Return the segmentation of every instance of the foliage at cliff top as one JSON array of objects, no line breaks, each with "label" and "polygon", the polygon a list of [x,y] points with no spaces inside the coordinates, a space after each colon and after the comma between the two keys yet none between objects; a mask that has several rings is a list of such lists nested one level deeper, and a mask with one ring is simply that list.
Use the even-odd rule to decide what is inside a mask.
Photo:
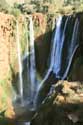
[{"label": "foliage at cliff top", "polygon": [[[18,0],[13,0],[15,1],[9,0],[0,0],[0,11],[3,11],[7,13],[13,14],[14,16],[18,16],[20,12],[21,13],[25,13],[30,14],[35,12],[48,13],[54,14],[56,15],[57,13],[66,14],[70,14],[74,12],[76,12],[83,11],[83,5],[82,1],[75,0],[73,3],[73,0],[47,0],[45,1],[41,0],[43,1],[38,0],[34,1],[35,0],[29,0],[29,1],[27,0],[21,0],[19,3]],[[24,1],[24,3],[22,2]],[[11,5],[12,3],[12,7]]]}]

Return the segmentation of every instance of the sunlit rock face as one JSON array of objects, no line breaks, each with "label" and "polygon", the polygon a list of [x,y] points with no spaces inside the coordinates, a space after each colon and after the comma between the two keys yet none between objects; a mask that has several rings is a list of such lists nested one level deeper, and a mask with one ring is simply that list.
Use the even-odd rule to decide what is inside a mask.
[{"label": "sunlit rock face", "polygon": [[0,24],[0,113],[1,111],[3,112],[6,108],[6,112],[7,111],[5,115],[9,117],[12,117],[12,115],[10,114],[14,113],[13,110],[12,103],[12,99],[11,101],[13,91],[12,90],[11,83],[11,79],[10,66],[13,62],[14,57],[15,58],[16,51],[15,47],[16,48],[14,40],[14,35],[13,37],[14,33],[13,35],[14,31],[13,33],[14,29],[12,28],[14,28],[13,21],[14,21],[14,17],[13,16],[2,13],[0,13],[0,19],[1,17]]},{"label": "sunlit rock face", "polygon": [[9,70],[9,66],[12,62],[13,61],[13,57],[15,57],[15,48],[16,48],[14,40],[14,38],[13,34],[14,36],[13,32],[14,34],[13,30],[14,32],[13,27],[13,20],[14,20],[13,16],[4,14],[2,13],[0,13],[0,19],[1,17],[0,26],[0,40],[1,38],[0,43],[0,80],[3,79],[5,79],[8,74]]},{"label": "sunlit rock face", "polygon": [[43,102],[37,113],[35,114],[32,120],[31,125],[56,125],[54,124],[59,125],[80,125],[78,124],[82,125],[83,119],[82,120],[83,112],[83,94],[82,89],[83,85],[79,82],[72,82],[64,81],[60,81],[58,82],[52,86],[48,95]]}]

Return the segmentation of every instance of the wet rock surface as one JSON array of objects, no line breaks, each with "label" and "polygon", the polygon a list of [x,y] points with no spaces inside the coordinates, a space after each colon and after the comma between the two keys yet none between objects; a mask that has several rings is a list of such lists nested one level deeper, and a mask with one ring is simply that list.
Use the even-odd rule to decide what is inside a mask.
[{"label": "wet rock surface", "polygon": [[59,125],[82,125],[83,123],[83,117],[82,119],[83,115],[83,86],[81,82],[73,82],[63,81],[59,81],[59,82],[51,87],[50,91],[48,95],[42,103],[42,104],[38,111],[35,115],[32,120],[31,125],[56,125],[54,124]]}]

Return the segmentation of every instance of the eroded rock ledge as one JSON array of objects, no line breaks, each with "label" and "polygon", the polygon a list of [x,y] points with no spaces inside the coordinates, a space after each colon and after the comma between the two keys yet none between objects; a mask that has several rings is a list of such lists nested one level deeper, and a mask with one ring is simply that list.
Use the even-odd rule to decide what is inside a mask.
[{"label": "eroded rock ledge", "polygon": [[63,81],[59,81],[59,82],[51,87],[50,91],[48,95],[43,102],[37,113],[35,115],[33,119],[32,118],[32,122],[31,125],[56,125],[54,124],[59,125],[71,125],[75,124],[76,125],[80,125],[78,124],[82,125],[83,120],[82,116],[83,118],[83,84],[80,82],[73,82]]}]

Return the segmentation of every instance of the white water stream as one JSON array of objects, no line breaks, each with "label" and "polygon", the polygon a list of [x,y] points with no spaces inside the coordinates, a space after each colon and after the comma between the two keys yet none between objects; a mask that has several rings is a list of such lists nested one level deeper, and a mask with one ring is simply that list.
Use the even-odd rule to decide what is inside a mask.
[{"label": "white water stream", "polygon": [[17,33],[16,32],[17,37],[16,35],[17,48],[17,53],[18,59],[19,73],[19,94],[21,101],[22,105],[23,103],[23,84],[22,71],[23,70],[22,66],[22,62],[21,57],[22,57],[21,52],[20,40],[20,36],[19,23],[17,19],[16,25],[16,29]]}]

